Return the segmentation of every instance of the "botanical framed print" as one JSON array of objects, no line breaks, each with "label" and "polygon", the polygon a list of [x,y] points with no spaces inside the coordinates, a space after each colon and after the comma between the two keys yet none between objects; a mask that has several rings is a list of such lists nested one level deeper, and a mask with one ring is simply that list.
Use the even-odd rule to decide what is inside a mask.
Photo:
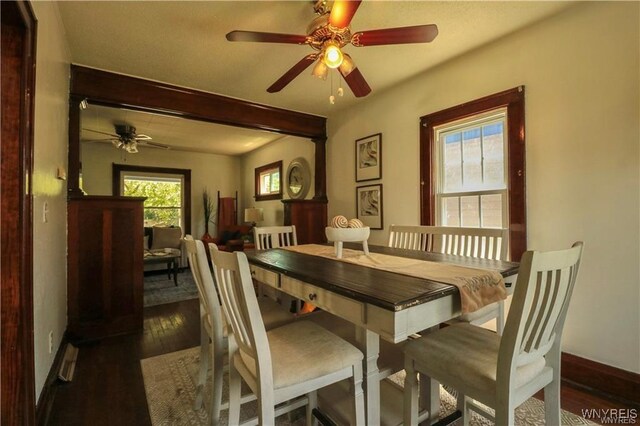
[{"label": "botanical framed print", "polygon": [[382,160],[381,149],[382,139],[381,132],[361,139],[356,140],[356,182],[380,179],[382,176]]},{"label": "botanical framed print", "polygon": [[362,221],[364,225],[374,229],[383,230],[383,209],[382,184],[375,184],[364,186],[356,187],[356,200],[357,218]]}]

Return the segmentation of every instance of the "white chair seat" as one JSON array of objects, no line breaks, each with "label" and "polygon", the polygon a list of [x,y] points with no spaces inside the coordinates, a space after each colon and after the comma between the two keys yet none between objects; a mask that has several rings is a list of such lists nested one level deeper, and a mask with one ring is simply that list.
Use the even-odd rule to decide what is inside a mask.
[{"label": "white chair seat", "polygon": [[[267,335],[272,361],[274,389],[278,389],[300,383],[314,380],[362,361],[364,355],[351,344],[320,326],[308,321],[300,321],[267,331]],[[256,375],[255,363],[252,357],[240,350],[240,356],[244,364],[252,374]],[[315,356],[322,352],[322,357]],[[238,353],[234,360],[237,362]],[[317,362],[310,362],[310,360],[317,360]]]},{"label": "white chair seat", "polygon": [[[458,389],[463,388],[466,395],[475,398],[483,394],[485,400],[493,402],[495,398],[490,396],[495,394],[500,336],[491,331],[479,328],[469,324],[456,324],[410,342],[405,347],[405,353],[412,358],[428,366],[428,372],[431,378]],[[536,378],[545,366],[545,358],[541,356],[528,363],[516,368],[514,388],[517,388]]]}]

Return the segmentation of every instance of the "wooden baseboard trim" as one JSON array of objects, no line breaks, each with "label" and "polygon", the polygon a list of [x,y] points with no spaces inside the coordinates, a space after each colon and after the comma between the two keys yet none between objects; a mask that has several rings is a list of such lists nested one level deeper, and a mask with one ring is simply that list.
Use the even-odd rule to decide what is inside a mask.
[{"label": "wooden baseboard trim", "polygon": [[627,405],[640,405],[640,374],[635,373],[624,370],[593,361],[574,355],[562,352],[561,373],[563,379],[581,387],[598,392]]},{"label": "wooden baseboard trim", "polygon": [[36,425],[47,425],[50,413],[53,405],[56,389],[56,385],[58,378],[58,373],[64,359],[65,349],[69,340],[66,332],[65,332],[47,377],[36,406]]}]

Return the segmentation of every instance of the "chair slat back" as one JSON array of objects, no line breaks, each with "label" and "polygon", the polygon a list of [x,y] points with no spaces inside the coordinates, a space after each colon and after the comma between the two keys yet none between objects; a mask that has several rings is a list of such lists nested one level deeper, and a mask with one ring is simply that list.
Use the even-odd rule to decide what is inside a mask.
[{"label": "chair slat back", "polygon": [[254,227],[254,238],[256,249],[260,250],[297,245],[297,238],[295,225],[289,226],[256,227]]},{"label": "chair slat back", "polygon": [[508,229],[502,229],[457,227],[427,226],[408,226],[390,225],[389,247],[427,251],[478,258],[498,260],[507,260],[507,243]]},{"label": "chair slat back", "polygon": [[214,333],[218,336],[222,337],[223,329],[223,321],[221,304],[209,266],[204,245],[201,240],[194,240],[191,235],[187,235],[184,239],[188,260],[192,274],[197,287],[201,307],[207,317],[208,322]]},{"label": "chair slat back", "polygon": [[547,354],[555,344],[558,351],[562,331],[569,303],[576,280],[583,248],[583,242],[577,242],[570,249],[550,252],[526,252],[522,258],[517,282],[500,349],[500,356],[511,360],[513,366],[520,366]]},{"label": "chair slat back", "polygon": [[265,374],[271,375],[271,364],[270,353],[264,325],[255,293],[247,259],[245,254],[241,252],[228,253],[219,251],[215,245],[210,245],[210,251],[224,311],[233,332],[233,337],[240,351],[254,359],[257,364],[257,370],[261,377]]}]

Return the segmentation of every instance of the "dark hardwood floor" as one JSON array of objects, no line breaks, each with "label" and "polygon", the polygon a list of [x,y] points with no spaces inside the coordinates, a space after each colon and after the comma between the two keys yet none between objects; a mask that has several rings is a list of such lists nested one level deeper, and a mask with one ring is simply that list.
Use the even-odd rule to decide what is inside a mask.
[{"label": "dark hardwood floor", "polygon": [[199,345],[199,304],[197,299],[150,307],[144,309],[144,326],[142,332],[79,344],[79,353],[73,382],[57,384],[54,401],[49,420],[49,425],[88,425],[92,426],[107,425],[133,425],[142,426],[151,424],[148,412],[143,380],[140,364],[141,359],[185,349]]},{"label": "dark hardwood floor", "polygon": [[[86,425],[90,426],[111,425],[133,425],[142,426],[150,424],[140,363],[142,359],[193,347],[199,345],[199,302],[195,299],[187,301],[145,308],[144,317],[144,327],[143,332],[79,344],[79,355],[73,382],[56,384],[55,397],[48,425]],[[582,409],[630,408],[615,402],[564,383],[562,389],[562,408],[580,415]]]}]

